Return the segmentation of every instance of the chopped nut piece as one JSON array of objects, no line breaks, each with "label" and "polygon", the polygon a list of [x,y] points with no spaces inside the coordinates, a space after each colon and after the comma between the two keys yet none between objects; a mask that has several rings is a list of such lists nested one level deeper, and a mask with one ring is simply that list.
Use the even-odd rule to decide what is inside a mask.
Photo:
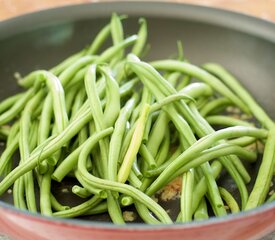
[{"label": "chopped nut piece", "polygon": [[123,219],[126,221],[131,222],[135,220],[136,218],[136,214],[132,211],[124,211],[123,214]]},{"label": "chopped nut piece", "polygon": [[180,177],[178,177],[176,178],[165,186],[160,192],[160,196],[161,200],[165,201],[172,200],[179,198],[180,196],[182,182],[182,178]]}]

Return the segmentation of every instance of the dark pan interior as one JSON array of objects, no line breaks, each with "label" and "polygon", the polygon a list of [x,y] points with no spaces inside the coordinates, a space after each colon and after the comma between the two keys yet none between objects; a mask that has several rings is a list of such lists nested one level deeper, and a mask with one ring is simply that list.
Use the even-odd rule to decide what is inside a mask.
[{"label": "dark pan interior", "polygon": [[[129,15],[129,19],[125,21],[126,34],[136,33],[138,27],[137,20],[139,16],[144,16],[148,21],[150,51],[146,58],[151,59],[165,58],[175,54],[177,50],[176,41],[181,40],[184,44],[185,55],[192,63],[199,64],[210,62],[217,62],[222,64],[234,74],[244,84],[271,116],[275,118],[275,110],[273,106],[275,101],[275,96],[274,92],[275,84],[274,78],[275,74],[275,40],[269,32],[275,32],[274,25],[251,18],[231,13],[222,14],[218,11],[205,8],[204,15],[200,15],[202,10],[196,7],[176,4],[168,5],[163,4],[162,9],[152,8],[152,13],[148,13],[145,9],[152,7],[153,3],[144,3],[143,8],[138,4],[114,3],[103,9],[102,5],[72,8],[63,9],[58,16],[56,9],[47,15],[46,12],[34,15],[32,19],[26,16],[12,22],[0,24],[0,99],[19,91],[13,76],[14,72],[19,72],[23,75],[36,69],[47,69],[55,65],[64,58],[81,49],[91,42],[94,36],[109,20],[112,11],[118,11]],[[265,35],[260,31],[264,29],[251,29],[252,24],[256,27],[266,27]],[[10,195],[5,195],[2,200],[11,201]],[[231,179],[223,183],[232,185]],[[236,25],[238,18],[241,25]],[[98,220],[106,219],[99,216]],[[26,25],[33,22],[33,26]],[[136,12],[132,9],[137,6]],[[253,23],[259,21],[259,25]],[[252,175],[256,168],[252,169]],[[179,204],[170,203],[175,206]],[[82,8],[83,15],[80,14]],[[235,23],[230,23],[230,19]]]}]

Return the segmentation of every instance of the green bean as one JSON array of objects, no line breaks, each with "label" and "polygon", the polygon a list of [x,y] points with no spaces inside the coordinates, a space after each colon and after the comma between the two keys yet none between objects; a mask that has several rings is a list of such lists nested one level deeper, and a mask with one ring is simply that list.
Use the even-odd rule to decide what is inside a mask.
[{"label": "green bean", "polygon": [[246,121],[245,121],[228,116],[227,116],[212,115],[205,118],[207,122],[211,125],[215,125],[230,126],[238,126],[236,125],[243,126],[253,126],[253,124]]},{"label": "green bean", "polygon": [[[195,186],[193,195],[197,197],[195,198],[193,198],[192,207],[192,212],[194,213],[198,207],[201,200],[206,193],[207,191],[207,186],[204,175]],[[222,170],[222,166],[216,159],[211,165],[212,172],[215,179],[217,178]]]},{"label": "green bean", "polygon": [[212,113],[213,112],[217,112],[219,110],[223,110],[228,106],[232,103],[231,102],[228,98],[223,97],[211,101],[203,107],[200,111],[201,115],[204,117]]},{"label": "green bean", "polygon": [[32,126],[29,137],[29,149],[31,153],[37,146],[38,142],[39,123],[39,120],[35,119],[34,119],[32,123]]},{"label": "green bean", "polygon": [[[119,164],[121,164],[129,147],[132,137],[136,127],[137,123],[135,123],[135,125],[134,123],[130,129],[129,128],[128,130],[126,125],[126,129],[125,131],[128,131],[125,134],[125,135],[124,139],[122,143],[120,155],[118,161]],[[129,124],[125,124],[127,125],[128,125]]]},{"label": "green bean", "polygon": [[[132,62],[128,62],[133,71],[138,74],[142,81],[146,81],[147,85],[146,77],[152,81],[156,81],[159,83],[156,83],[162,94],[173,93],[177,91],[165,80],[160,76],[156,70],[149,65],[145,63],[140,61],[136,56],[129,55],[128,59]],[[207,177],[206,179],[209,185],[208,185],[211,198],[213,198],[214,205],[216,214],[220,215],[224,215],[225,213],[224,209],[219,207],[223,205],[223,203],[219,193],[217,185],[214,179],[211,175],[211,170],[209,164],[205,162],[202,166],[204,173]],[[206,128],[202,127],[197,125],[196,120],[192,119],[193,117],[189,110],[181,100],[183,109],[184,107],[184,115],[190,118],[190,123],[195,124],[196,130],[203,134],[204,136]],[[191,132],[191,128],[190,131],[190,135],[186,138],[186,142],[190,145],[193,143],[195,138]],[[150,90],[156,95],[157,93],[152,90],[152,87]],[[187,125],[185,129],[189,129],[190,127]],[[162,96],[157,96],[158,99],[162,98]],[[187,131],[182,131],[185,132]]]},{"label": "green bean", "polygon": [[97,58],[96,56],[86,56],[82,57],[73,63],[61,73],[58,77],[62,86],[66,86],[73,77],[78,71],[94,62]]},{"label": "green bean", "polygon": [[84,79],[85,73],[86,73],[89,66],[85,67],[78,71],[72,78],[64,88],[66,91],[70,91],[71,89],[76,87],[78,84],[82,84],[82,83]]},{"label": "green bean", "polygon": [[120,110],[120,98],[119,87],[116,81],[112,76],[111,74],[111,70],[103,66],[102,65],[99,69],[102,74],[104,75],[106,82],[106,105],[104,111],[104,121],[106,124],[106,126],[113,126],[113,125],[117,118]]},{"label": "green bean", "polygon": [[49,96],[48,94],[44,102],[40,120],[39,126],[40,132],[39,130],[38,143],[39,144],[43,143],[48,137],[49,137],[51,128],[51,122],[53,110],[52,101],[50,94]]},{"label": "green bean", "polygon": [[69,57],[50,70],[54,75],[58,75],[64,71],[66,69],[78,59],[82,57],[86,52],[86,50],[83,50]]},{"label": "green bean", "polygon": [[53,102],[53,108],[57,126],[58,130],[58,132],[61,132],[68,124],[68,116],[66,110],[65,101],[65,97],[63,88],[61,84],[61,80],[60,80],[55,76],[49,72],[43,72],[43,77],[46,80],[48,87],[50,90]]},{"label": "green bean", "polygon": [[53,216],[61,218],[70,218],[80,216],[99,204],[102,200],[102,199],[97,196],[94,196],[85,202],[77,206],[73,207],[69,208],[71,209],[55,212],[54,211]]},{"label": "green bean", "polygon": [[64,177],[71,171],[74,169],[77,163],[79,155],[85,145],[85,143],[90,142],[93,144],[98,141],[102,138],[106,136],[106,134],[110,134],[112,130],[112,128],[108,128],[106,131],[102,131],[96,134],[94,134],[91,136],[83,143],[69,155],[65,159],[55,170],[52,175],[52,179],[53,179],[56,181],[61,182]]},{"label": "green bean", "polygon": [[125,39],[121,42],[116,45],[111,47],[103,52],[95,62],[96,63],[100,63],[109,61],[112,58],[120,51],[125,48],[133,44],[137,41],[138,37],[135,35],[133,35]]},{"label": "green bean", "polygon": [[167,158],[169,153],[170,143],[170,133],[168,129],[166,129],[165,138],[164,138],[159,151],[155,158],[156,160],[156,162],[158,166],[162,164]]},{"label": "green bean", "polygon": [[[76,178],[85,189],[92,194],[94,194],[94,195],[99,197],[103,199],[106,199],[107,197],[107,193],[106,191],[101,189],[97,187],[91,186],[87,184],[86,183],[80,173],[78,169],[77,168],[74,172],[74,174]],[[93,146],[93,143],[92,144]]]},{"label": "green bean", "polygon": [[111,29],[110,24],[108,24],[103,28],[101,29],[99,33],[98,33],[93,41],[89,47],[87,51],[87,55],[93,55],[97,53],[97,52],[106,40],[110,34],[111,33]]},{"label": "green bean", "polygon": [[56,211],[61,211],[68,210],[71,208],[68,206],[64,206],[59,203],[55,197],[54,197],[51,193],[50,198],[52,209],[54,209]]},{"label": "green bean", "polygon": [[[85,76],[85,88],[87,93],[89,104],[95,124],[96,130],[99,131],[103,130],[107,124],[103,121],[104,117],[102,108],[98,94],[96,90],[96,76],[97,66],[95,65],[91,65],[91,66],[88,70]],[[101,165],[103,170],[104,176],[105,177],[107,176],[107,172],[108,152],[109,145],[107,141],[103,140],[99,142],[101,157]]]},{"label": "green bean", "polygon": [[9,134],[6,140],[6,147],[2,153],[1,157],[0,158],[0,176],[5,176],[10,172],[11,172],[13,165],[12,157],[18,147],[18,143],[19,139],[18,140],[19,125],[19,121],[15,121],[11,127],[10,126]]},{"label": "green bean", "polygon": [[[137,40],[137,36],[135,35],[134,35],[127,38],[120,43],[105,50],[100,56],[96,58],[94,62],[95,64],[99,63],[103,63],[107,62],[115,56],[120,50],[125,48],[132,44]],[[73,86],[78,82],[82,80],[83,80],[88,68],[83,68],[85,69],[80,70],[68,84],[66,87],[68,88]]]},{"label": "green bean", "polygon": [[241,99],[235,95],[218,79],[214,76],[210,74],[206,71],[191,64],[186,62],[182,62],[174,60],[163,60],[159,61],[155,61],[151,63],[151,65],[160,70],[170,70],[179,71],[187,74],[197,78],[200,80],[205,82],[218,92],[227,97],[237,106],[245,112],[249,113],[249,111],[247,107]]},{"label": "green bean", "polygon": [[132,164],[141,144],[142,139],[145,127],[145,123],[148,117],[148,116],[150,109],[149,105],[145,104],[144,108],[143,108],[139,118],[137,121],[137,124],[134,132],[128,149],[118,172],[118,181],[124,183],[127,179],[129,175]]},{"label": "green bean", "polygon": [[23,178],[19,178],[20,179],[16,179],[18,180],[14,182],[13,189],[13,198],[14,206],[17,208],[24,210],[28,209],[27,208],[24,195],[25,193],[24,180]]},{"label": "green bean", "polygon": [[139,215],[145,223],[152,224],[161,224],[161,222],[155,218],[152,214],[148,209],[148,208],[143,205],[139,203],[135,203],[135,207]]},{"label": "green bean", "polygon": [[263,129],[259,129],[251,127],[244,127],[238,126],[236,127],[231,127],[217,131],[202,138],[185,151],[166,168],[159,176],[155,181],[147,190],[148,195],[150,195],[157,191],[160,188],[156,186],[167,179],[171,173],[174,173],[175,169],[179,169],[182,163],[182,159],[191,159],[197,153],[202,151],[206,149],[210,146],[215,142],[221,139],[224,139],[238,137],[244,135],[256,137],[261,138],[267,138],[267,131]]},{"label": "green bean", "polygon": [[263,157],[254,186],[249,196],[248,201],[245,207],[245,210],[247,210],[258,206],[264,202],[266,198],[270,184],[272,180],[273,170],[274,172],[275,160],[274,156],[275,150],[275,128],[273,128],[269,131],[265,147],[265,151],[264,149]]},{"label": "green bean", "polygon": [[92,193],[90,192],[86,189],[77,185],[74,185],[72,188],[72,192],[78,196],[82,198],[86,198],[91,197]]},{"label": "green bean", "polygon": [[161,112],[158,118],[153,126],[151,131],[149,137],[147,144],[146,144],[148,149],[151,153],[153,157],[155,157],[157,153],[163,139],[165,135],[165,131],[159,131],[159,129],[163,129],[163,127],[168,125],[169,121],[168,115],[164,112]]},{"label": "green bean", "polygon": [[142,175],[139,165],[138,167],[137,157],[135,157],[131,170],[131,172],[133,172],[140,180],[143,176],[143,173]]},{"label": "green bean", "polygon": [[192,220],[192,204],[193,196],[194,176],[194,170],[192,169],[183,174],[182,179],[182,183],[181,198],[180,202],[181,208],[181,221],[184,222],[188,222]]},{"label": "green bean", "polygon": [[[155,84],[160,85],[159,90],[166,94],[170,93],[174,93],[175,91],[172,86],[159,75],[157,71],[147,64],[139,61],[135,56],[130,55],[128,58],[133,62],[128,63],[139,73],[143,72],[143,81],[146,81],[145,75],[151,82],[159,82]],[[203,136],[208,133],[210,133],[214,131],[208,124],[200,115],[197,110],[191,114],[190,110],[182,100],[181,103],[176,103],[176,105],[184,116],[189,120],[190,124],[194,127],[196,131],[199,136]],[[234,166],[231,162],[226,161],[223,157],[221,160],[222,162],[235,180],[241,192],[243,205],[244,206],[246,202],[247,198],[247,190],[244,183],[238,173]],[[211,191],[213,190],[212,196],[217,198],[219,195],[217,187],[214,180],[208,173],[210,171],[208,163],[202,166],[206,174],[208,174],[209,180],[211,179],[212,186]],[[219,198],[219,203],[222,204],[221,198]],[[238,163],[241,167],[241,163],[238,159]],[[148,80],[146,83],[148,84]],[[197,108],[192,108],[195,109]]]},{"label": "green bean", "polygon": [[144,18],[140,18],[139,20],[140,28],[137,35],[138,37],[138,39],[134,45],[131,52],[137,56],[141,56],[142,52],[143,54],[145,43],[146,45],[147,35],[147,23],[145,19]]},{"label": "green bean", "polygon": [[111,192],[112,191],[107,191],[108,194],[107,201],[108,212],[112,220],[115,224],[125,224],[125,222],[123,218],[120,206],[118,201],[113,195]]},{"label": "green bean", "polygon": [[[69,120],[72,116],[72,112],[75,111],[75,107],[73,106],[75,102],[78,95],[80,95],[80,92],[85,92],[80,86],[76,85],[73,89],[70,89],[70,90],[66,92],[65,97],[66,112],[67,112]],[[83,101],[82,102],[83,104]]]},{"label": "green bean", "polygon": [[207,206],[206,202],[204,198],[201,199],[203,200],[201,200],[199,205],[194,214],[194,220],[204,220],[209,218],[207,207]]},{"label": "green bean", "polygon": [[[247,199],[247,190],[245,184],[246,183],[250,182],[251,179],[249,174],[245,168],[240,160],[240,159],[235,156],[230,156],[230,159],[227,159],[227,157],[223,157],[221,158],[221,162],[229,172],[235,181],[241,193],[242,199],[242,206],[244,206]],[[202,117],[198,111],[195,107],[191,106],[191,108],[198,121],[199,122],[205,126],[205,132],[209,132],[210,133],[214,131],[211,127],[206,124],[206,120],[202,118]]]},{"label": "green bean", "polygon": [[9,109],[1,114],[0,117],[0,125],[3,125],[7,123],[11,120],[22,111],[26,104],[33,96],[37,90],[35,89],[37,88],[31,88]]},{"label": "green bean", "polygon": [[144,204],[152,211],[156,214],[157,218],[158,216],[162,222],[167,223],[171,223],[172,221],[171,220],[165,211],[155,202],[149,197],[136,189],[135,188],[125,184],[108,180],[101,179],[94,176],[90,174],[87,170],[85,166],[86,165],[85,163],[87,155],[89,154],[91,150],[90,146],[86,145],[87,147],[84,148],[81,152],[78,163],[78,168],[81,174],[85,180],[87,184],[98,187],[100,187],[107,190],[117,191],[123,193],[132,197],[138,201],[143,203]]},{"label": "green bean", "polygon": [[255,143],[256,139],[252,137],[241,137],[239,138],[233,139],[228,141],[228,143],[241,146],[241,147],[245,147],[254,143]]},{"label": "green bean", "polygon": [[12,157],[18,148],[19,144],[19,135],[17,134],[12,141],[10,140],[11,141],[8,146],[3,152],[1,155],[0,160],[0,176],[7,176],[4,173],[6,167],[12,159]]},{"label": "green bean", "polygon": [[213,91],[211,87],[208,85],[204,83],[196,82],[197,83],[192,83],[185,87],[180,90],[179,93],[182,93],[187,95],[194,99],[198,98],[203,96],[208,97],[213,95]]},{"label": "green bean", "polygon": [[51,197],[51,175],[53,171],[53,167],[51,165],[49,170],[48,168],[47,174],[46,172],[42,177],[41,183],[40,186],[40,210],[42,215],[48,216],[52,216],[52,212]]},{"label": "green bean", "polygon": [[182,80],[176,87],[177,90],[179,91],[185,87],[189,84],[191,80],[191,76],[187,75],[185,75]]},{"label": "green bean", "polygon": [[25,95],[27,94],[25,93],[19,93],[17,94],[12,96],[5,99],[1,101],[0,106],[0,114],[4,112],[5,111],[10,108]]},{"label": "green bean", "polygon": [[209,64],[211,63],[203,65],[203,68],[217,76],[219,78],[233,90],[237,95],[246,105],[249,110],[261,124],[269,129],[271,129],[274,127],[274,123],[261,107],[258,104],[248,92],[248,91],[244,89],[242,85],[229,73],[222,67],[216,64]]},{"label": "green bean", "polygon": [[107,204],[106,200],[105,202],[102,202],[95,206],[91,209],[86,211],[86,212],[83,214],[87,216],[94,215],[104,213],[108,211]]},{"label": "green bean", "polygon": [[136,96],[132,96],[134,97],[127,101],[127,102],[122,109],[119,114],[119,116],[115,123],[114,130],[110,142],[108,161],[108,175],[110,179],[116,181],[117,179],[117,166],[120,152],[121,152],[122,141],[125,131],[126,127],[126,123],[128,120],[135,106],[137,100]]},{"label": "green bean", "polygon": [[185,94],[179,93],[175,94],[169,96],[165,98],[161,101],[153,104],[151,107],[151,112],[157,111],[161,109],[162,107],[166,105],[183,99],[195,102],[195,100],[191,97]]},{"label": "green bean", "polygon": [[128,180],[131,185],[137,188],[140,188],[142,183],[141,182],[139,178],[138,178],[134,172],[135,171],[130,171],[129,177]]},{"label": "green bean", "polygon": [[181,150],[179,146],[175,152],[174,152],[170,158],[161,165],[154,169],[147,171],[146,175],[150,175],[154,176],[158,175],[172,162],[181,154]]},{"label": "green bean", "polygon": [[[111,33],[114,47],[116,45],[117,45],[123,41],[124,34],[123,31],[123,27],[121,21],[121,20],[117,14],[115,13],[113,13],[112,16],[110,26],[111,24]],[[118,61],[123,57],[124,53],[123,49],[122,48],[112,60],[113,62],[117,62]]]},{"label": "green bean", "polygon": [[142,159],[146,162],[149,167],[149,169],[152,169],[156,167],[157,166],[156,162],[154,158],[149,151],[147,147],[143,144],[141,144],[139,151],[139,152],[142,157]]},{"label": "green bean", "polygon": [[85,125],[93,118],[91,114],[89,109],[78,115],[78,117],[68,125],[65,130],[53,139],[44,147],[44,151],[40,154],[40,152],[35,152],[29,156],[25,163],[20,166],[15,168],[1,183],[0,181],[0,195],[4,193],[14,182],[17,178],[23,175],[31,170],[35,168],[38,158],[41,161],[47,158],[57,151],[74,136],[78,133],[81,128]]},{"label": "green bean", "polygon": [[[39,91],[33,98],[34,99],[30,100],[24,109],[22,115],[22,117],[20,121],[19,144],[20,155],[21,159],[21,163],[24,163],[28,158],[30,154],[29,144],[29,136],[31,121],[31,117],[32,113],[36,107],[37,107],[44,96],[43,92]],[[35,200],[34,185],[32,171],[23,176],[24,178],[27,205],[29,210],[36,213],[37,209]]]},{"label": "green bean", "polygon": [[[221,156],[224,154],[224,156],[234,154],[242,156],[243,155],[249,157],[255,158],[255,155],[251,154],[248,152],[239,147],[231,146],[223,146],[225,147],[217,151],[216,149],[209,151],[211,152],[205,151],[208,152],[197,158],[195,157],[192,161],[188,163],[175,172],[168,180],[169,181],[170,181],[177,176],[188,170],[188,169],[196,167],[205,162]],[[212,152],[213,150],[213,154]]]},{"label": "green bean", "polygon": [[226,190],[225,188],[221,187],[219,187],[219,190],[223,199],[226,203],[232,213],[236,213],[240,211],[238,204],[231,194],[231,193]]},{"label": "green bean", "polygon": [[[169,81],[173,87],[176,87],[177,83],[179,79],[182,75],[182,73],[178,72],[175,72],[167,74],[166,78],[168,82]],[[137,54],[136,56],[138,56]]]}]

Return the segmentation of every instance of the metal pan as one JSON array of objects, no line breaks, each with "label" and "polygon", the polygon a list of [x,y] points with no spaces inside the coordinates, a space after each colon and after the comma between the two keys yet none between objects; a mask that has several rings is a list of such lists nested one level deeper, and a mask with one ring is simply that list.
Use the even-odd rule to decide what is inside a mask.
[{"label": "metal pan", "polygon": [[[136,32],[138,27],[136,23],[137,18],[142,16],[147,18],[149,27],[149,41],[152,47],[147,59],[156,59],[168,56],[176,52],[176,40],[183,40],[186,54],[191,62],[198,64],[206,62],[219,62],[235,74],[256,98],[259,103],[264,107],[271,117],[275,117],[274,103],[275,73],[275,24],[244,15],[217,9],[175,3],[153,2],[124,2],[96,3],[64,7],[38,12],[8,20],[0,23],[0,96],[3,98],[16,92],[18,88],[13,78],[14,72],[18,71],[23,74],[39,68],[48,68],[55,65],[61,60],[84,47],[91,39],[94,34],[108,22],[112,12],[127,14],[129,18],[126,24],[126,32],[131,33]],[[150,226],[143,224],[133,224],[125,226],[118,226],[95,219],[90,221],[76,220],[63,220],[44,217],[18,210],[6,203],[10,201],[6,195],[0,202],[0,233],[7,234],[16,239],[57,239],[61,240],[80,239],[187,239],[257,239],[275,230],[275,203],[270,203],[253,210],[220,218],[212,218],[206,221],[183,224]]]}]

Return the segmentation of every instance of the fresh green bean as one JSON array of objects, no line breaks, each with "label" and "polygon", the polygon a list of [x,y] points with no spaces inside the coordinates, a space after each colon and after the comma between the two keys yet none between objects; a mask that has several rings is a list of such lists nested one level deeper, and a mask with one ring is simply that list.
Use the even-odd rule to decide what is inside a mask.
[{"label": "fresh green bean", "polygon": [[200,68],[196,67],[196,66],[186,62],[182,62],[174,60],[162,60],[160,61],[155,61],[151,63],[151,65],[160,70],[170,70],[179,71],[197,78],[200,80],[205,82],[218,92],[227,97],[235,104],[241,108],[244,112],[249,112],[248,108],[247,107],[242,100],[231,92],[219,79]]},{"label": "fresh green bean", "polygon": [[81,204],[71,208],[67,210],[60,211],[53,213],[53,216],[61,218],[70,218],[80,216],[84,214],[91,209],[99,204],[102,200],[101,198],[97,196],[93,196],[92,198]]},{"label": "fresh green bean", "polygon": [[13,197],[14,205],[15,207],[23,210],[27,210],[27,208],[24,195],[25,195],[24,179],[23,178],[19,178],[20,179],[16,179],[18,180],[14,182],[13,189]]},{"label": "fresh green bean", "polygon": [[120,112],[118,119],[117,119],[114,127],[114,131],[111,138],[110,143],[108,161],[109,166],[108,169],[108,175],[110,179],[116,181],[117,179],[117,168],[120,151],[121,151],[122,141],[125,132],[126,126],[126,124],[135,106],[137,99],[135,95],[133,98],[132,98],[128,101]]},{"label": "fresh green bean", "polygon": [[51,175],[53,171],[53,167],[51,165],[48,170],[42,177],[41,183],[40,186],[40,210],[42,215],[48,216],[52,216],[52,212],[51,195]]},{"label": "fresh green bean", "polygon": [[201,115],[204,117],[212,113],[213,112],[221,111],[225,109],[225,108],[231,104],[232,104],[230,100],[228,98],[222,97],[211,101],[203,107],[200,111]]},{"label": "fresh green bean", "polygon": [[120,168],[118,172],[118,181],[124,183],[127,179],[129,175],[132,164],[141,144],[145,127],[145,123],[148,117],[150,109],[149,105],[145,104],[144,108],[141,113],[139,118],[129,146],[128,151],[127,151]]},{"label": "fresh green bean", "polygon": [[13,154],[15,153],[18,148],[19,144],[19,136],[18,134],[14,137],[13,141],[11,141],[9,145],[4,151],[1,155],[0,160],[0,176],[7,176],[4,173],[6,167],[12,159]]},{"label": "fresh green bean", "polygon": [[205,118],[207,122],[211,125],[215,125],[230,126],[253,126],[253,124],[246,121],[245,121],[228,116],[212,115]]},{"label": "fresh green bean", "polygon": [[[161,75],[153,68],[150,65],[140,61],[136,56],[129,55],[128,59],[131,61],[128,63],[134,72],[139,75],[142,81],[146,81],[147,85],[146,76],[150,81],[159,82],[156,83],[162,94],[166,95],[168,93],[174,93],[177,91],[164,79],[163,79]],[[223,203],[219,193],[217,185],[214,179],[211,175],[211,170],[209,164],[206,162],[201,166],[204,172],[207,177],[208,186],[211,198],[213,199],[214,205],[215,210],[214,210],[217,215],[225,215],[225,210],[219,206],[223,206]],[[182,102],[182,107],[184,110],[184,115],[190,119],[190,123],[195,125],[197,131],[199,131],[199,134],[205,135],[205,127],[197,126],[196,120],[192,119],[193,116],[187,106]],[[192,132],[189,137],[187,137],[186,141],[190,146],[194,141],[194,137]],[[151,88],[150,90],[157,96],[155,92]],[[185,129],[190,128],[188,124]],[[162,98],[162,96],[158,96],[157,98]],[[191,133],[191,128],[190,131]]]},{"label": "fresh green bean", "polygon": [[102,65],[99,69],[102,74],[104,75],[106,82],[106,105],[104,111],[104,121],[106,124],[106,126],[113,126],[113,125],[117,118],[120,110],[120,99],[119,86],[115,79],[113,78],[111,74],[111,70],[103,66]]},{"label": "fresh green bean", "polygon": [[67,157],[55,170],[52,175],[52,179],[53,179],[56,181],[61,182],[64,177],[71,171],[76,167],[79,155],[85,145],[85,143],[90,142],[93,144],[98,141],[105,136],[107,135],[105,134],[110,134],[112,130],[111,128],[110,128],[105,131],[102,131],[98,133],[91,136],[83,143],[69,155]]},{"label": "fresh green bean", "polygon": [[77,185],[74,185],[72,188],[72,192],[78,196],[82,198],[86,198],[91,197],[92,193],[90,192],[86,189]]},{"label": "fresh green bean", "polygon": [[262,161],[257,177],[256,176],[256,181],[251,192],[249,196],[248,201],[245,207],[246,210],[256,207],[263,203],[265,201],[272,178],[273,173],[275,164],[275,159],[274,155],[275,151],[275,128],[274,128],[269,131],[266,143]]},{"label": "fresh green bean", "polygon": [[170,218],[164,210],[155,202],[149,197],[145,194],[130,186],[125,184],[108,180],[101,179],[94,176],[89,173],[86,168],[85,165],[86,158],[90,151],[91,151],[90,146],[87,145],[87,147],[81,151],[80,157],[78,163],[78,168],[81,174],[85,180],[87,184],[94,186],[100,187],[107,190],[117,191],[123,193],[132,197],[138,201],[143,203],[144,204],[152,211],[153,211],[160,220],[165,223],[170,223],[172,222]]},{"label": "fresh green bean", "polygon": [[25,93],[19,93],[17,94],[12,96],[5,99],[1,101],[0,106],[0,114],[1,114],[5,111],[10,108],[25,95],[27,94]]},{"label": "fresh green bean", "polygon": [[64,206],[59,203],[55,197],[51,194],[50,198],[52,209],[56,211],[61,211],[68,210],[71,208],[68,206]]},{"label": "fresh green bean", "polygon": [[205,199],[203,198],[200,203],[194,214],[194,220],[204,220],[209,218],[207,206]]},{"label": "fresh green bean", "polygon": [[134,172],[135,171],[130,171],[130,173],[128,179],[128,180],[130,184],[131,185],[139,189],[140,188],[142,183],[139,178],[138,178]]},{"label": "fresh green bean", "polygon": [[147,164],[149,167],[149,169],[152,169],[156,167],[157,166],[156,162],[154,158],[149,151],[147,147],[143,144],[141,144],[139,151],[139,152],[143,159]]},{"label": "fresh green bean", "polygon": [[156,162],[158,166],[162,164],[167,158],[169,153],[170,143],[170,133],[168,129],[166,129],[165,138],[164,138],[159,151],[155,158]]},{"label": "fresh green bean", "polygon": [[97,53],[97,52],[106,40],[110,34],[111,33],[111,29],[110,24],[108,24],[103,28],[101,29],[99,33],[98,33],[93,41],[89,47],[87,51],[87,55],[93,55]]},{"label": "fresh green bean", "polygon": [[231,88],[237,95],[246,105],[249,110],[262,125],[270,129],[274,127],[274,123],[266,113],[258,104],[248,92],[248,91],[244,89],[242,85],[229,73],[222,67],[216,64],[209,64],[211,63],[203,65],[205,69],[215,75]]},{"label": "fresh green bean", "polygon": [[192,169],[183,174],[182,179],[181,201],[181,221],[184,222],[188,222],[192,220],[192,201],[193,197],[194,177],[194,170]]},{"label": "fresh green bean", "polygon": [[75,54],[74,54],[63,61],[56,66],[54,67],[50,70],[53,74],[57,76],[61,73],[66,69],[78,59],[82,57],[86,52],[86,50],[83,50],[79,52]]},{"label": "fresh green bean", "polygon": [[191,158],[198,153],[212,145],[215,142],[221,139],[225,139],[230,138],[239,137],[243,135],[251,136],[261,138],[267,138],[267,131],[263,129],[259,129],[251,127],[243,127],[239,126],[237,127],[231,127],[217,131],[202,138],[185,151],[166,168],[159,176],[155,181],[147,190],[148,195],[150,195],[157,191],[160,188],[156,186],[163,181],[167,180],[171,174],[174,173],[175,169],[179,169],[179,168],[182,163],[182,159],[187,158],[185,159]]},{"label": "fresh green bean", "polygon": [[31,88],[9,109],[1,114],[0,117],[0,125],[2,125],[7,123],[10,121],[17,115],[22,111],[28,101],[33,97],[37,90],[35,89],[37,88]]},{"label": "fresh green bean", "polygon": [[[111,34],[114,46],[117,45],[123,41],[124,35],[123,28],[121,20],[117,14],[113,12],[110,24],[111,28]],[[116,62],[119,61],[122,57],[123,59],[124,51],[122,48],[112,60],[114,62]]]},{"label": "fresh green bean", "polygon": [[131,52],[137,56],[141,56],[142,52],[143,54],[145,43],[146,45],[147,35],[147,23],[145,19],[144,18],[140,18],[139,20],[140,28],[137,35],[138,37],[138,39],[134,45]]},{"label": "fresh green bean", "polygon": [[223,199],[226,203],[232,213],[236,213],[240,211],[238,204],[231,194],[231,193],[226,190],[225,188],[221,187],[219,187],[219,190]]}]

